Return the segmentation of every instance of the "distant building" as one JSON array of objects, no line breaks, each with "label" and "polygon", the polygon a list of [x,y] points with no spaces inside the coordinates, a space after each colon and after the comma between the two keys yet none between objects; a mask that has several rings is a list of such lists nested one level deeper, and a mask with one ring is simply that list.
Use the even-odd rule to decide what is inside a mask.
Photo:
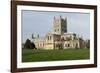
[{"label": "distant building", "polygon": [[85,47],[85,43],[83,39],[76,34],[75,33],[71,33],[67,32],[67,18],[63,18],[60,16],[58,17],[54,17],[53,26],[53,32],[48,32],[47,35],[46,33],[44,37],[40,37],[39,35],[35,36],[32,36],[35,38],[32,39],[35,44],[37,48],[44,49],[61,49],[76,48],[84,48]]}]

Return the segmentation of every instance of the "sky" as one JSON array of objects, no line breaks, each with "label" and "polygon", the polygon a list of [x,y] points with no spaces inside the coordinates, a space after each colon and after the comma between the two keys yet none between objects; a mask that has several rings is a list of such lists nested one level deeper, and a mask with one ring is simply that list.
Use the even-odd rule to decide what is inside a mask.
[{"label": "sky", "polygon": [[41,11],[27,10],[22,10],[21,14],[22,16],[21,21],[22,19],[22,36],[21,34],[22,38],[22,42],[26,42],[25,41],[27,38],[31,38],[32,33],[33,34],[35,35],[40,34],[38,35],[43,36],[48,32],[53,31],[53,21],[55,15],[57,17],[62,16],[62,18],[65,18],[66,16],[67,20],[67,28],[68,32],[73,32],[83,37],[83,39],[89,39],[90,37],[90,14],[88,13],[70,12],[52,12],[48,11],[50,12],[45,11]]}]

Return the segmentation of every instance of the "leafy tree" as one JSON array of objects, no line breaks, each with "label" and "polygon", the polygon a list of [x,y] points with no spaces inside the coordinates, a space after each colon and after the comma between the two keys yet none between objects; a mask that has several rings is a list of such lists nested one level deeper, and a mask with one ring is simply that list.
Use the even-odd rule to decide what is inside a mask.
[{"label": "leafy tree", "polygon": [[28,39],[27,39],[24,45],[24,48],[31,49],[37,49],[34,43],[32,42]]},{"label": "leafy tree", "polygon": [[31,46],[31,48],[37,49],[34,43],[32,41]]},{"label": "leafy tree", "polygon": [[27,39],[24,45],[24,48],[31,48],[31,41],[28,39]]}]

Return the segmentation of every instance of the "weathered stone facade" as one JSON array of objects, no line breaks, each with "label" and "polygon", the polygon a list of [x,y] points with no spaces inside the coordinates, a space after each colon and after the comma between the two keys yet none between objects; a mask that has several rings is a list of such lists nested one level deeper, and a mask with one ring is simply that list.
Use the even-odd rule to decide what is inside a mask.
[{"label": "weathered stone facade", "polygon": [[77,35],[78,34],[72,33],[67,32],[67,18],[63,18],[60,16],[58,17],[54,17],[53,28],[53,32],[49,32],[43,37],[41,37],[37,36],[39,37],[34,37],[33,41],[35,44],[37,48],[42,49],[63,49],[74,48],[72,49],[77,48],[84,48],[85,46],[84,40]]}]

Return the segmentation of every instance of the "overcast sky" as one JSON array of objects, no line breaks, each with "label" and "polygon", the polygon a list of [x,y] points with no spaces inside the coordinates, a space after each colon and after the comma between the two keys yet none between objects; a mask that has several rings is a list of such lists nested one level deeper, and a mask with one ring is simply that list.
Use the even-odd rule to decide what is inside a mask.
[{"label": "overcast sky", "polygon": [[61,15],[63,18],[67,17],[67,26],[68,32],[73,32],[78,34],[84,38],[85,39],[89,39],[90,37],[90,14],[88,13],[80,13],[72,12],[74,13],[70,12],[65,12],[67,13],[63,12],[50,12],[34,11],[30,10],[26,11],[28,10],[23,10],[22,13],[22,41],[24,42],[27,38],[31,38],[31,34],[33,33],[34,34],[39,34],[41,36],[45,35],[46,33],[52,31],[53,29],[53,20],[54,16],[58,16],[57,17]]}]

